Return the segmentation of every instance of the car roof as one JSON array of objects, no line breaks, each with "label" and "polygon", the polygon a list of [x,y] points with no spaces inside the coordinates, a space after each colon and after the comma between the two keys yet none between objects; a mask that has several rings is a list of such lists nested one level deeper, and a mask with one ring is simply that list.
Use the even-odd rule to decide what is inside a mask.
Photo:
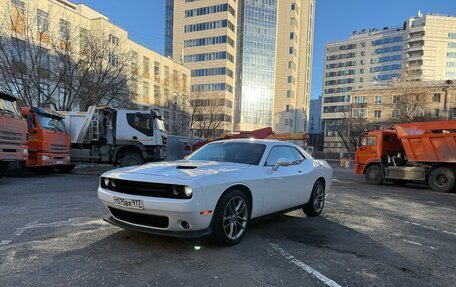
[{"label": "car roof", "polygon": [[295,146],[294,144],[283,141],[272,139],[251,139],[245,138],[247,139],[234,139],[222,140],[211,142],[211,143],[230,142],[249,143],[253,143],[269,145],[269,146],[276,145],[286,145]]}]

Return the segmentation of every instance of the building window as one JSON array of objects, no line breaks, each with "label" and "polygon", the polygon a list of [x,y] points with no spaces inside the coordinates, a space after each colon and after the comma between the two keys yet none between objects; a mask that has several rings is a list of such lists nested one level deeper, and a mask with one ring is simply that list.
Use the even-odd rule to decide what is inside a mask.
[{"label": "building window", "polygon": [[353,117],[358,118],[367,118],[367,109],[353,109]]},{"label": "building window", "polygon": [[375,96],[374,100],[374,104],[378,105],[381,104],[382,104],[382,96]]},{"label": "building window", "polygon": [[187,40],[184,41],[184,47],[193,47],[209,45],[213,45],[227,43],[232,47],[234,47],[234,40],[228,36],[224,35],[222,36],[218,36],[212,37],[202,38]]},{"label": "building window", "polygon": [[38,9],[37,12],[37,26],[38,32],[43,33],[48,33],[49,23],[48,17],[49,19],[49,15],[48,13]]},{"label": "building window", "polygon": [[287,83],[294,84],[295,82],[295,78],[292,76],[288,76],[287,79]]},{"label": "building window", "polygon": [[155,61],[154,64],[154,75],[156,79],[159,79],[160,77],[160,63]]},{"label": "building window", "polygon": [[296,9],[296,3],[292,3],[291,6],[291,11],[295,11]]},{"label": "building window", "polygon": [[392,118],[396,119],[400,117],[400,113],[399,110],[392,110]]},{"label": "building window", "polygon": [[359,104],[363,104],[366,103],[366,97],[364,96],[359,96],[355,97],[355,103]]},{"label": "building window", "polygon": [[456,39],[456,33],[449,33],[448,36],[448,38],[452,39]]},{"label": "building window", "polygon": [[170,77],[170,73],[169,68],[168,66],[164,66],[164,79],[168,81],[169,81]]},{"label": "building window", "polygon": [[231,62],[234,63],[234,56],[229,53],[225,51],[221,51],[219,52],[215,52],[198,54],[188,55],[184,56],[184,62],[188,63],[189,62],[196,62],[209,61],[227,59]]},{"label": "building window", "polygon": [[228,20],[224,19],[224,20],[213,21],[209,22],[195,24],[185,25],[184,30],[185,33],[188,33],[200,31],[209,30],[228,27],[228,28],[234,32],[235,32],[235,27],[233,23],[232,23]]},{"label": "building window", "polygon": [[65,40],[69,39],[70,35],[70,24],[69,22],[62,19],[60,19],[60,20],[59,26],[60,38]]},{"label": "building window", "polygon": [[132,51],[130,54],[131,65],[133,68],[137,68],[138,66],[138,54],[136,52]]},{"label": "building window", "polygon": [[289,35],[290,40],[296,39],[295,38],[295,33],[294,32],[290,32],[290,37]]},{"label": "building window", "polygon": [[154,85],[154,97],[155,101],[158,101],[159,102],[161,98],[160,91],[160,86],[158,85]]},{"label": "building window", "polygon": [[20,40],[16,38],[12,38],[12,47],[11,52],[13,60],[19,62],[25,62],[27,54],[26,49],[26,42],[22,40]]},{"label": "building window", "polygon": [[449,117],[452,119],[456,119],[456,108],[451,108],[449,112]]},{"label": "building window", "polygon": [[374,118],[381,118],[381,113],[383,112],[380,110],[374,110]]},{"label": "building window", "polygon": [[381,129],[381,125],[379,124],[373,124],[372,127],[373,130],[380,130]]},{"label": "building window", "polygon": [[293,47],[289,47],[289,54],[291,55],[295,55],[296,53],[296,49]]},{"label": "building window", "polygon": [[441,94],[439,93],[434,93],[432,97],[432,101],[435,102],[440,102],[441,100]]},{"label": "building window", "polygon": [[149,102],[149,83],[144,81],[143,84],[143,102]]},{"label": "building window", "polygon": [[294,94],[292,90],[287,90],[286,96],[288,97],[286,98],[291,98],[295,95]]},{"label": "building window", "polygon": [[119,63],[119,59],[117,54],[113,53],[111,53],[109,57],[111,66],[116,67],[117,67]]},{"label": "building window", "polygon": [[148,74],[150,69],[150,61],[148,57],[143,57],[143,72]]},{"label": "building window", "polygon": [[41,94],[45,96],[45,97],[49,96],[49,84],[44,83],[40,83],[40,88]]},{"label": "building window", "polygon": [[435,109],[431,110],[431,117],[434,118],[438,118],[440,115],[440,110],[438,109]]},{"label": "building window", "polygon": [[109,42],[114,45],[118,46],[119,44],[119,38],[111,34],[109,36]]}]

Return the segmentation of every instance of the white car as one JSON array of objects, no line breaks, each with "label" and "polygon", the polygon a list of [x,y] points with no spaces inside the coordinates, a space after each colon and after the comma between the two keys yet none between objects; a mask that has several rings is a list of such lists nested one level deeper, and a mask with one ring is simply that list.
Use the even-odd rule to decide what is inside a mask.
[{"label": "white car", "polygon": [[149,233],[188,238],[204,236],[213,233],[220,243],[230,246],[241,241],[251,219],[271,214],[302,208],[307,216],[317,216],[323,211],[325,196],[330,189],[332,181],[332,169],[325,161],[315,160],[302,149],[296,145],[280,141],[243,139],[235,140],[217,141],[206,145],[192,154],[185,160],[169,162],[152,163],[139,166],[117,169],[106,173],[101,176],[98,196],[111,214],[104,219],[109,223],[125,228]]}]

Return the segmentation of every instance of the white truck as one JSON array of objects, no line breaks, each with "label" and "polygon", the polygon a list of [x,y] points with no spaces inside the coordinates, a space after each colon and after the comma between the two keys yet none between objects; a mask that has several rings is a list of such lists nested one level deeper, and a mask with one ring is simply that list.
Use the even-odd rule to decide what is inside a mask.
[{"label": "white truck", "polygon": [[110,107],[100,107],[90,106],[87,112],[60,112],[64,117],[65,125],[71,136],[71,158],[73,162],[104,163],[111,163],[115,165],[126,166],[138,165],[152,161],[160,161],[167,158],[167,145],[168,135],[165,129],[163,118],[157,111],[118,110]]}]

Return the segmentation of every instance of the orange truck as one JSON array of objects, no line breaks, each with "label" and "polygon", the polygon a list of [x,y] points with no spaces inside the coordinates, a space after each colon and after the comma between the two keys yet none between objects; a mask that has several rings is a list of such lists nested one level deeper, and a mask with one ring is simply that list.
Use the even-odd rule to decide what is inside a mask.
[{"label": "orange truck", "polygon": [[10,95],[0,92],[0,178],[7,172],[9,166],[14,163],[20,166],[26,161],[28,154],[28,150],[26,145],[27,139],[27,130],[26,121],[21,116],[16,102],[16,98]]},{"label": "orange truck", "polygon": [[62,116],[55,112],[46,109],[33,107],[34,108],[22,107],[21,112],[22,116],[26,119],[27,123],[29,136],[28,143],[29,155],[26,164],[27,168],[33,171],[44,174],[50,173],[56,168],[61,171],[68,172],[74,169],[75,165],[70,163],[70,136],[65,127]]},{"label": "orange truck", "polygon": [[367,183],[372,184],[382,184],[385,180],[389,180],[398,185],[402,185],[412,181],[418,181],[428,183],[433,190],[443,192],[450,192],[455,190],[456,174],[456,120],[450,121],[424,122],[397,124],[391,127],[367,132],[362,135],[355,157],[355,174],[364,175]]}]

